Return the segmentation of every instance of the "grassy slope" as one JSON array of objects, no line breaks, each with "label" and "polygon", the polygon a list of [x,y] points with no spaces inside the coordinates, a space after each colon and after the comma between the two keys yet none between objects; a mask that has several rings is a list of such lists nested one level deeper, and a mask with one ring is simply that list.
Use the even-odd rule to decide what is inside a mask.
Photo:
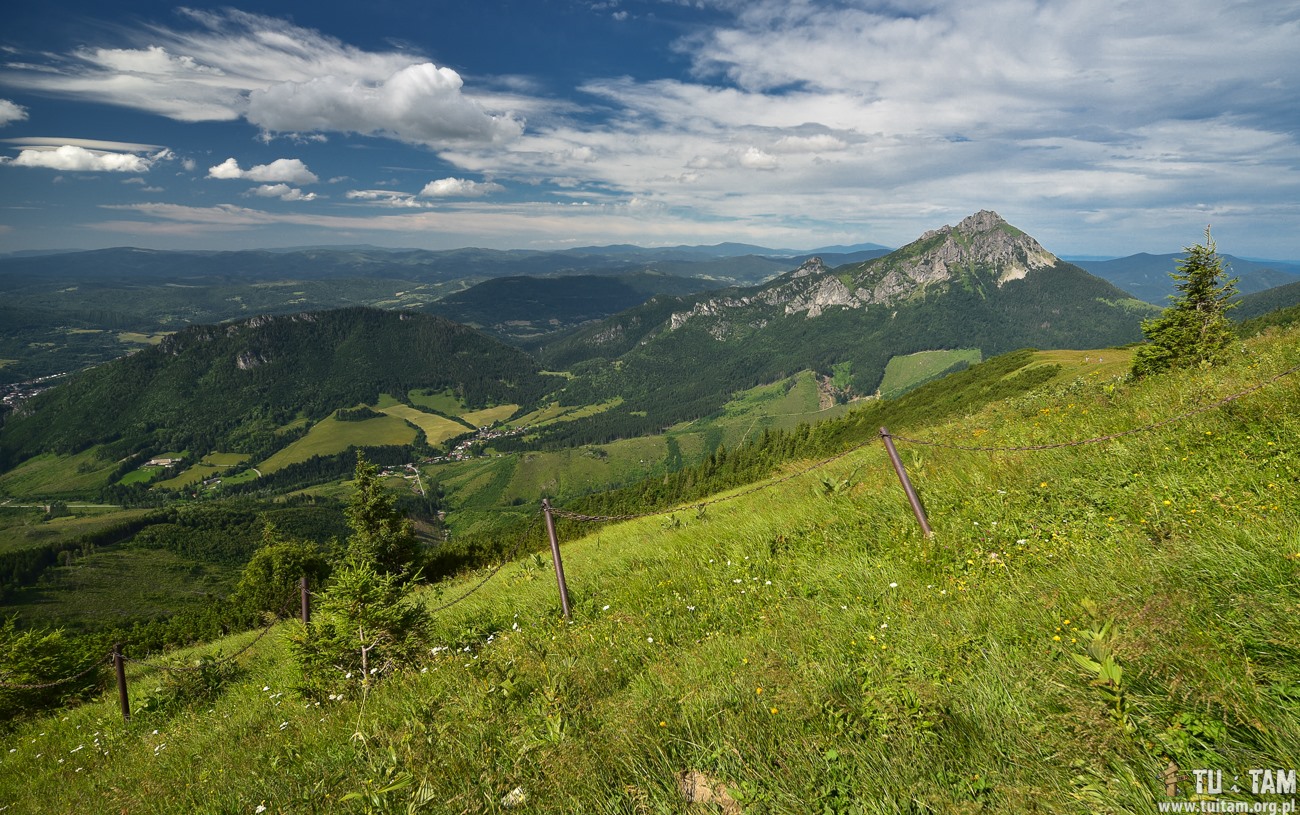
[{"label": "grassy slope", "polygon": [[[124,727],[111,698],[21,726],[0,743],[0,802],[18,811],[79,811],[95,807],[154,812],[403,811],[419,797],[435,812],[494,812],[507,792],[522,786],[533,812],[681,812],[674,776],[693,769],[730,784],[746,812],[1151,812],[1164,793],[1155,775],[1174,757],[1182,768],[1217,768],[1230,776],[1257,767],[1294,768],[1300,753],[1300,468],[1293,445],[1300,432],[1300,380],[1293,376],[1233,405],[1107,444],[1045,452],[993,454],[901,446],[938,535],[921,538],[877,444],[767,491],[693,511],[593,530],[581,540],[562,527],[575,620],[560,620],[548,561],[534,556],[510,565],[481,591],[433,618],[432,642],[446,646],[415,671],[317,708],[292,694],[296,671],[274,634],[241,659],[243,673],[220,697],[188,709],[142,710]],[[1300,362],[1300,333],[1247,343],[1251,354],[1225,368],[1129,385],[1102,376],[1082,377],[913,435],[991,444],[1031,444],[1098,435],[1145,424],[1220,398]],[[1109,623],[1122,676],[1118,706],[1075,661],[1093,630]],[[158,681],[153,670],[132,666],[133,693],[147,695]],[[469,579],[428,596],[430,603],[461,595]],[[850,480],[851,488],[826,495],[821,476]],[[220,644],[227,654],[250,638]]]},{"label": "grassy slope", "polygon": [[935,378],[952,366],[963,361],[973,365],[981,361],[981,352],[977,349],[923,351],[907,355],[892,357],[886,366],[879,388],[879,393],[885,398],[893,398],[917,386]]},{"label": "grassy slope", "polygon": [[89,507],[73,505],[69,515],[46,520],[42,509],[29,505],[0,505],[0,552],[25,549],[47,544],[71,540],[142,516],[148,513],[147,509],[120,510],[115,507]]},{"label": "grassy slope", "polygon": [[411,443],[415,438],[417,431],[398,416],[387,415],[383,417],[350,422],[338,420],[332,416],[314,424],[308,434],[273,455],[257,467],[264,474],[269,474],[293,463],[304,461],[315,455],[326,455],[342,452],[352,445],[402,445]]}]

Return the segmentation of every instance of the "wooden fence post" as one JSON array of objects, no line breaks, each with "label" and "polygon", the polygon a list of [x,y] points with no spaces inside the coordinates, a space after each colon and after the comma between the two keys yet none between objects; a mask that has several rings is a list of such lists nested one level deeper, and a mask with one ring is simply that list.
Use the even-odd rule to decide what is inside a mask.
[{"label": "wooden fence post", "polygon": [[307,576],[303,575],[300,579],[299,584],[300,592],[301,614],[301,620],[304,626],[308,625],[310,620],[310,596]]},{"label": "wooden fence post", "polygon": [[925,512],[915,491],[909,479],[895,447],[891,436],[886,428],[882,426],[880,432],[892,464],[908,499],[915,516],[922,530],[926,537],[933,537],[933,533],[928,523]]},{"label": "wooden fence post", "polygon": [[557,534],[550,504],[548,499],[543,499],[542,504],[545,517],[545,522],[551,548],[563,613],[566,620],[571,619],[571,611]]},{"label": "wooden fence post", "polygon": [[124,659],[121,649],[121,643],[115,643],[113,647],[112,656],[118,687],[121,710],[125,724],[130,722],[130,709],[124,665]]}]

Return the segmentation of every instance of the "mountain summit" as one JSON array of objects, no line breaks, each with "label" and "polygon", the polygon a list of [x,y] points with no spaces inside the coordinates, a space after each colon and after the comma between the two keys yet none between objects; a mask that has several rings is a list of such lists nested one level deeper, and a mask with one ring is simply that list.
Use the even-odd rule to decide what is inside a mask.
[{"label": "mountain summit", "polygon": [[651,429],[710,413],[739,389],[776,381],[804,368],[851,385],[842,392],[864,395],[876,393],[890,359],[922,351],[977,348],[984,357],[1022,348],[1097,348],[1140,339],[1139,321],[1156,310],[1074,265],[1061,261],[1030,236],[990,211],[980,211],[956,224],[929,231],[913,242],[883,257],[829,269],[818,257],[762,285],[676,298],[658,297],[637,308],[579,330],[541,348],[542,360],[553,369],[578,367],[593,399],[623,398],[623,411],[640,416]]},{"label": "mountain summit", "polygon": [[1059,259],[1041,246],[1035,239],[1009,224],[996,213],[986,210],[967,217],[956,226],[945,226],[925,233],[919,239],[873,263],[864,264],[857,282],[870,290],[870,302],[890,303],[924,294],[935,285],[952,284],[965,280],[974,285],[990,282],[1000,288],[1009,281],[1024,279],[1031,271],[1053,268]]}]

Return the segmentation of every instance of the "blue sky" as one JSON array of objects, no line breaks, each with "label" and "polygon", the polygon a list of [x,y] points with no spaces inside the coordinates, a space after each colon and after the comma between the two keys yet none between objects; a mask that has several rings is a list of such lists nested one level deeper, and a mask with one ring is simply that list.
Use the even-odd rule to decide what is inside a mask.
[{"label": "blue sky", "polygon": [[993,209],[1061,255],[1178,251],[1212,225],[1220,250],[1247,257],[1300,258],[1300,3],[1214,0],[884,0],[500,0],[300,4],[277,2],[211,7],[73,1],[12,7],[0,37],[0,251],[95,247],[236,248],[365,243],[407,247],[555,248],[616,243],[659,245],[732,241],[800,248],[871,241],[895,246],[980,209]]}]

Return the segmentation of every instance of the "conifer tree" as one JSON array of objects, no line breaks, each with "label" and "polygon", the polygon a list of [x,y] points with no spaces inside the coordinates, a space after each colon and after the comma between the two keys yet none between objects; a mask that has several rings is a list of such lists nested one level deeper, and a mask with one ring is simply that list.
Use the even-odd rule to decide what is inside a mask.
[{"label": "conifer tree", "polygon": [[1132,371],[1138,377],[1175,369],[1219,362],[1235,334],[1225,314],[1234,304],[1229,302],[1236,294],[1236,278],[1227,279],[1208,226],[1204,245],[1197,244],[1184,248],[1188,255],[1177,262],[1177,271],[1169,274],[1176,282],[1174,300],[1159,317],[1143,321],[1142,328],[1148,342],[1136,350]]},{"label": "conifer tree", "polygon": [[362,453],[358,453],[353,493],[346,511],[347,521],[353,532],[348,539],[348,556],[353,562],[369,564],[382,574],[398,574],[413,571],[419,554],[419,548],[411,522],[397,510],[394,497],[384,489],[376,466],[368,462]]}]

